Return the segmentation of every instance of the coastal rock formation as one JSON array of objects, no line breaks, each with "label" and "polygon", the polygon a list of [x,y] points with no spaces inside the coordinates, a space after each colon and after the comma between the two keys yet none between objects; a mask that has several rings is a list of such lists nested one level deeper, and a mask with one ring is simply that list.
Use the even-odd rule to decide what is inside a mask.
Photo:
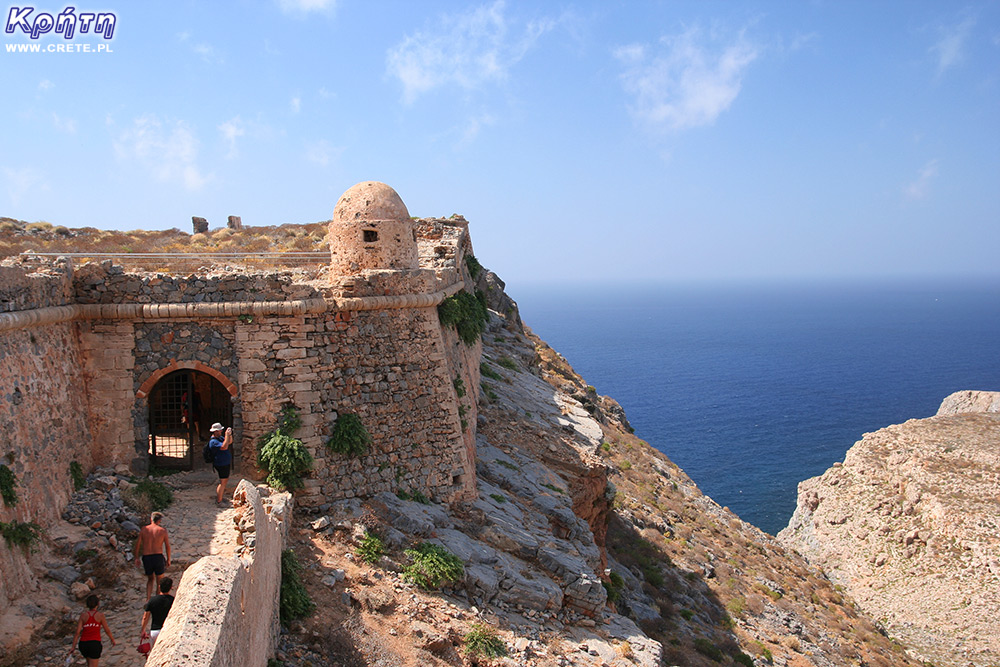
[{"label": "coastal rock formation", "polygon": [[1000,392],[959,392],[946,398],[935,417],[907,422],[870,433],[850,449],[843,463],[837,463],[821,476],[800,483],[797,508],[787,528],[778,534],[779,541],[804,555],[855,599],[860,607],[883,623],[890,635],[904,643],[913,654],[938,666],[995,665],[1000,659],[1000,629],[995,615],[1000,607],[1000,418]]}]

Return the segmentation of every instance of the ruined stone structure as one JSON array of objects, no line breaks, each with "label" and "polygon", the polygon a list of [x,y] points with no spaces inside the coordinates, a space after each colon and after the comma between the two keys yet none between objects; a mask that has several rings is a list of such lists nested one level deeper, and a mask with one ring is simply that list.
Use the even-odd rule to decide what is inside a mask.
[{"label": "ruined stone structure", "polygon": [[[297,503],[313,507],[332,499],[406,490],[444,501],[466,498],[475,494],[474,450],[480,346],[462,343],[453,328],[440,325],[437,307],[444,299],[472,285],[465,259],[472,250],[465,219],[413,221],[399,196],[385,184],[367,182],[351,187],[338,202],[330,223],[331,267],[320,280],[296,281],[290,273],[248,275],[232,271],[181,275],[128,272],[110,262],[73,267],[67,260],[0,267],[0,460],[16,475],[21,501],[12,508],[0,503],[0,521],[55,521],[71,494],[70,462],[77,462],[85,472],[97,464],[126,464],[144,473],[158,441],[202,441],[211,422],[220,421],[235,428],[237,464],[245,475],[256,476],[257,439],[274,429],[282,407],[295,406],[303,423],[297,434],[316,460]],[[367,454],[354,458],[328,452],[326,445],[339,414],[356,413],[374,440]],[[0,541],[0,601],[15,598],[31,585],[23,558]]]}]

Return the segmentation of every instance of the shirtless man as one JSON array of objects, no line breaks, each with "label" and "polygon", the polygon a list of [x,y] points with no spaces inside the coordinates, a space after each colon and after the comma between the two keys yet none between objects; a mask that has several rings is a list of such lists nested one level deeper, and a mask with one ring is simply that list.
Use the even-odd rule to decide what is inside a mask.
[{"label": "shirtless man", "polygon": [[[147,579],[147,602],[158,587],[161,576],[170,564],[171,552],[167,531],[159,524],[164,515],[156,510],[151,515],[150,523],[142,528],[136,543],[135,550],[136,557],[135,562],[137,567],[141,560]],[[164,546],[166,550],[166,556],[164,560],[163,551]]]}]

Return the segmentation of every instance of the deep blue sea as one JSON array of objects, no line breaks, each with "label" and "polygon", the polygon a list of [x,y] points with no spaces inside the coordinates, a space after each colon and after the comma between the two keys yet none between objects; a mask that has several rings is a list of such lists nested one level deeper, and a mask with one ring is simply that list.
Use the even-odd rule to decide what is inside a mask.
[{"label": "deep blue sea", "polygon": [[932,284],[810,284],[793,286],[529,287],[507,290],[518,302],[524,322],[561,354],[597,391],[621,402],[637,435],[681,465],[703,491],[747,521],[772,534],[785,526],[795,507],[797,482],[824,472],[866,433],[910,419],[933,416],[944,397],[957,390],[1000,390],[1000,280],[985,280]]}]

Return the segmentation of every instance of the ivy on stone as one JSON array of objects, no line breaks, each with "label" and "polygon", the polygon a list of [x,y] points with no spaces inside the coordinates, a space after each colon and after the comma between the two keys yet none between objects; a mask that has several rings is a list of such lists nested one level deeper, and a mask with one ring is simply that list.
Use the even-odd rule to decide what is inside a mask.
[{"label": "ivy on stone", "polygon": [[258,467],[268,471],[267,484],[275,489],[292,491],[303,487],[302,476],[313,468],[313,458],[301,441],[291,435],[301,426],[301,420],[294,406],[285,406],[279,416],[277,428],[260,439],[257,457]]},{"label": "ivy on stone", "polygon": [[482,265],[474,255],[469,254],[465,256],[465,262],[471,278],[475,281],[483,269]]},{"label": "ivy on stone", "polygon": [[336,420],[332,434],[326,444],[328,451],[335,453],[350,456],[359,456],[366,453],[373,442],[370,434],[359,417],[353,413],[341,413]]}]

